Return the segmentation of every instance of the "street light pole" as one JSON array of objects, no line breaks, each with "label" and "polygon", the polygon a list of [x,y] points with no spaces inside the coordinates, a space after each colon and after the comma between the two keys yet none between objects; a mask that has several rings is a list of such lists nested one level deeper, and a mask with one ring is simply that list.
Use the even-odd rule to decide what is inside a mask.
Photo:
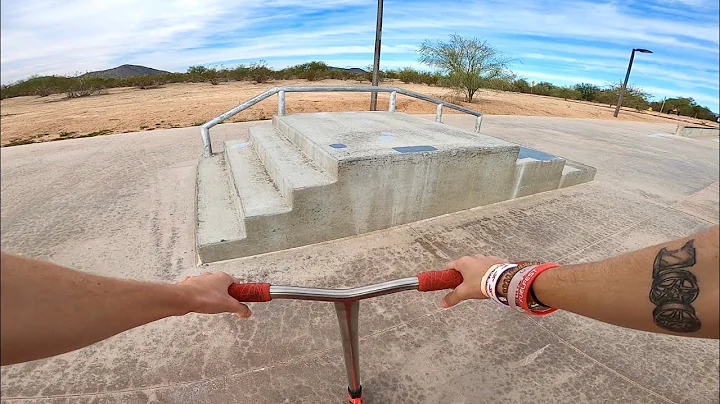
[{"label": "street light pole", "polygon": [[634,57],[636,51],[643,53],[653,53],[652,51],[645,49],[641,49],[637,48],[632,50],[631,56],[625,78],[624,82],[619,92],[618,102],[617,103],[616,108],[614,112],[614,117],[618,116],[622,102],[624,94],[626,90],[631,70],[634,58]]},{"label": "street light pole", "polygon": [[[382,27],[383,5],[383,0],[378,0],[375,46],[372,79],[372,86],[378,86],[379,78],[379,71],[380,55],[381,45]],[[377,92],[371,92],[370,111],[377,111]]]}]

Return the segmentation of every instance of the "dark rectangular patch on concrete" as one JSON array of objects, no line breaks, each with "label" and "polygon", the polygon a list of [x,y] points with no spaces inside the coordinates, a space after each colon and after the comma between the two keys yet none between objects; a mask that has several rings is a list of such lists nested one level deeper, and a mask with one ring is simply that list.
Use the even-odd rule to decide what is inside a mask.
[{"label": "dark rectangular patch on concrete", "polygon": [[427,152],[428,151],[436,151],[437,149],[432,146],[423,145],[419,146],[413,146],[399,147],[395,147],[392,149],[401,153]]},{"label": "dark rectangular patch on concrete", "polygon": [[329,146],[336,149],[346,148],[347,146],[345,144],[337,143],[335,144],[330,144]]},{"label": "dark rectangular patch on concrete", "polygon": [[518,155],[518,159],[527,158],[532,158],[537,160],[546,161],[558,159],[560,158],[534,149],[521,147]]}]

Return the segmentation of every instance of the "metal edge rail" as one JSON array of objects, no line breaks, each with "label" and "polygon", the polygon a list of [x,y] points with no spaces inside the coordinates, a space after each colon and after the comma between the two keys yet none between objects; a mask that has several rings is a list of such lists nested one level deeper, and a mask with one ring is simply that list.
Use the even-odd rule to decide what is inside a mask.
[{"label": "metal edge rail", "polygon": [[287,86],[272,88],[244,102],[200,126],[203,143],[203,157],[212,157],[212,148],[209,129],[214,126],[278,93],[278,115],[285,116],[285,92],[386,92],[390,93],[389,111],[394,113],[396,105],[396,95],[400,94],[425,101],[437,104],[436,121],[442,123],[442,109],[445,107],[476,116],[475,131],[479,132],[482,120],[482,113],[429,96],[401,88],[381,86]]}]

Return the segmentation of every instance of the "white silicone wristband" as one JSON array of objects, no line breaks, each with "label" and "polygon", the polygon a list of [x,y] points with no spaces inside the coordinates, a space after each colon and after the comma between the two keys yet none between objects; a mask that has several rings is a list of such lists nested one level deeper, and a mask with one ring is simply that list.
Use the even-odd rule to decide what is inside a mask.
[{"label": "white silicone wristband", "polygon": [[517,292],[520,282],[523,278],[524,274],[535,267],[534,266],[529,266],[517,272],[513,277],[510,282],[507,296],[508,298],[508,306],[520,312],[525,313],[525,310],[520,307],[517,303]]}]

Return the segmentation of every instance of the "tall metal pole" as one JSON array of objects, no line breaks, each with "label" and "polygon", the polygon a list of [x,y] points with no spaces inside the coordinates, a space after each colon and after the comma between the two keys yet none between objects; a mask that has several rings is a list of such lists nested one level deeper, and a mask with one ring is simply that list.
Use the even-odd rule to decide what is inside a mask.
[{"label": "tall metal pole", "polygon": [[619,96],[616,108],[614,112],[614,117],[617,117],[621,107],[624,94],[626,90],[627,85],[629,78],[636,49],[633,49],[631,55],[627,71],[624,82],[619,92]]},{"label": "tall metal pole", "polygon": [[[378,0],[375,44],[374,59],[372,81],[372,86],[378,86],[379,78],[379,71],[380,55],[381,45],[382,27],[383,5],[383,0]],[[377,111],[377,92],[372,92],[371,94],[370,111]]]}]

